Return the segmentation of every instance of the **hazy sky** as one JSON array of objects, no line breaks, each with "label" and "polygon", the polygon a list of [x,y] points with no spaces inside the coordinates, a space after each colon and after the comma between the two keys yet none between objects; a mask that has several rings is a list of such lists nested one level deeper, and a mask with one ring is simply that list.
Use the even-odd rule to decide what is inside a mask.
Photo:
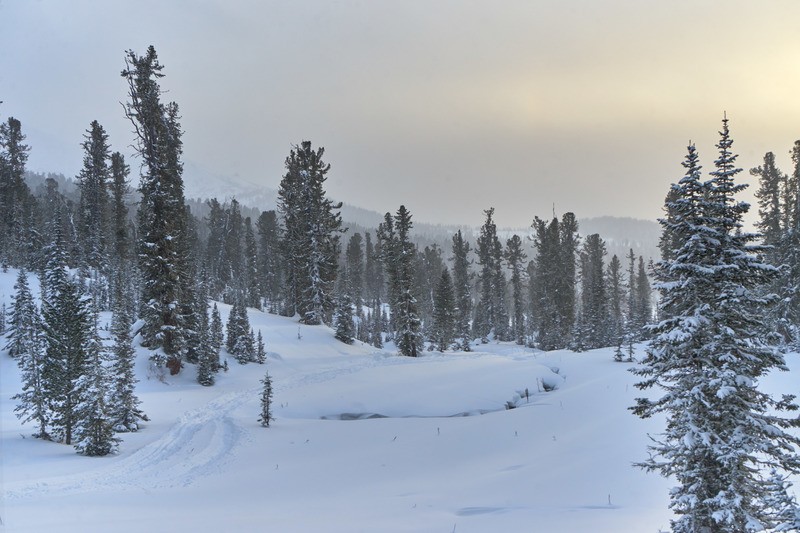
[{"label": "hazy sky", "polygon": [[126,48],[142,53],[153,43],[165,68],[162,86],[181,107],[188,193],[211,176],[229,176],[244,182],[277,187],[290,146],[306,139],[325,147],[331,170],[326,190],[335,198],[382,212],[406,205],[418,221],[480,224],[484,209],[494,205],[500,226],[527,226],[534,216],[573,210],[580,218],[608,214],[646,218],[659,217],[667,186],[682,175],[681,163],[688,140],[696,141],[706,171],[712,167],[721,115],[726,110],[742,168],[756,166],[766,151],[774,151],[784,171],[790,170],[788,152],[800,133],[800,1],[588,1],[334,1],[140,0],[133,2],[66,0],[0,0],[0,120],[12,115],[21,120],[31,148],[29,169],[76,175],[82,163],[81,136],[95,118],[107,129],[113,149],[131,155],[132,129],[121,114],[127,86],[120,76]]}]

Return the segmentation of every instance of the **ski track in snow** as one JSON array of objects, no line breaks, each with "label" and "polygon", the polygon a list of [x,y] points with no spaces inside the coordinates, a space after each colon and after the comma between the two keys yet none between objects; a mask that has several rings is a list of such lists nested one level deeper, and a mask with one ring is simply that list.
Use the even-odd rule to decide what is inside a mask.
[{"label": "ski track in snow", "polygon": [[[136,451],[105,466],[87,472],[60,476],[7,488],[6,499],[12,501],[46,493],[57,493],[61,495],[108,490],[138,490],[145,491],[190,486],[199,478],[222,473],[226,463],[235,457],[235,449],[248,434],[248,430],[236,424],[231,413],[240,406],[258,397],[260,387],[224,394],[198,408],[185,412],[165,434]],[[354,359],[343,359],[316,372],[299,371],[276,387],[276,391],[287,390],[311,384],[324,382],[371,367],[401,362],[371,355]]]},{"label": "ski track in snow", "polygon": [[107,490],[145,490],[189,486],[198,478],[222,472],[225,464],[233,457],[237,445],[248,432],[236,425],[229,413],[256,394],[252,389],[223,395],[201,407],[187,412],[159,439],[148,444],[130,455],[101,468],[82,474],[73,474],[41,481],[17,487],[9,487],[6,493],[8,500],[14,500],[45,492],[54,492],[66,494]]}]

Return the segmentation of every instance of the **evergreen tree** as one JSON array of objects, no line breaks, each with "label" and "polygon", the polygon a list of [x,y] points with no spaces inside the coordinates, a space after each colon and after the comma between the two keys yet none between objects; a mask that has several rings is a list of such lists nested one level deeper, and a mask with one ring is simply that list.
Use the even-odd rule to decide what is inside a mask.
[{"label": "evergreen tree", "polygon": [[581,311],[581,322],[582,330],[578,338],[584,347],[591,349],[609,345],[609,317],[604,272],[605,268],[603,258],[606,253],[605,243],[598,234],[593,234],[586,237],[581,257],[581,282],[582,286],[581,297],[582,302]]},{"label": "evergreen tree", "polygon": [[107,373],[106,360],[106,350],[98,334],[97,327],[97,316],[95,311],[90,319],[92,323],[86,346],[86,365],[85,372],[79,379],[77,389],[81,391],[82,395],[76,407],[77,418],[78,422],[75,427],[75,442],[74,447],[79,454],[90,456],[103,456],[116,452],[120,441],[114,434],[114,425],[111,415],[111,409],[107,402],[109,381]]},{"label": "evergreen tree", "polygon": [[210,342],[214,352],[215,351],[218,355],[223,343],[224,336],[222,323],[219,311],[215,302],[212,308],[210,330]]},{"label": "evergreen tree", "polygon": [[201,339],[201,347],[197,369],[197,380],[200,385],[207,386],[213,386],[215,383],[215,374],[219,365],[219,352],[216,350],[211,338],[212,337],[207,310],[200,313]]},{"label": "evergreen tree", "polygon": [[381,255],[380,250],[379,243],[373,244],[371,233],[366,232],[364,238],[364,288],[369,305],[374,305],[374,302],[381,301],[384,297],[384,283],[383,272],[380,260]]},{"label": "evergreen tree", "polygon": [[767,256],[775,263],[779,263],[780,259],[777,246],[779,245],[783,235],[784,229],[782,224],[784,217],[782,201],[783,193],[787,178],[775,165],[775,156],[771,151],[764,155],[763,165],[750,170],[750,174],[759,177],[760,186],[755,195],[758,200],[759,210],[758,208],[759,219],[756,225],[763,237],[763,243],[768,246],[777,247],[770,250]]},{"label": "evergreen tree", "polygon": [[108,240],[110,200],[109,189],[110,170],[108,164],[110,153],[107,134],[102,126],[95,119],[87,131],[82,144],[84,151],[83,167],[78,176],[78,188],[80,193],[79,216],[80,226],[79,237],[83,247],[83,264],[90,269],[106,274],[108,266],[107,244]]},{"label": "evergreen tree", "polygon": [[410,240],[410,232],[412,225],[410,212],[402,204],[394,217],[388,212],[378,230],[382,253],[382,260],[389,278],[389,300],[392,317],[392,327],[395,344],[402,355],[416,357],[422,346],[421,324],[417,309],[417,303],[413,289],[415,249]]},{"label": "evergreen tree", "polygon": [[262,212],[256,224],[258,236],[258,273],[262,292],[268,303],[268,308],[272,312],[279,299],[283,267],[280,252],[280,230],[276,212],[272,210]]},{"label": "evergreen tree", "polygon": [[645,267],[643,257],[639,255],[637,273],[635,283],[635,295],[636,299],[635,304],[635,322],[642,334],[642,338],[647,338],[647,332],[646,327],[652,320],[652,310],[651,287]]},{"label": "evergreen tree", "polygon": [[346,344],[352,344],[355,336],[355,329],[353,319],[353,303],[347,286],[341,290],[337,299],[336,310],[334,318],[334,323],[336,328],[335,337],[338,340]]},{"label": "evergreen tree", "polygon": [[323,186],[331,166],[322,161],[324,148],[313,150],[309,141],[303,141],[300,146],[295,146],[286,160],[286,173],[281,182],[278,194],[278,207],[283,220],[282,252],[284,256],[286,268],[285,290],[287,314],[299,313],[302,322],[311,325],[319,324],[329,319],[333,308],[333,286],[337,273],[339,249],[339,235],[341,228],[340,203],[336,204],[327,198]]},{"label": "evergreen tree", "polygon": [[181,129],[178,120],[178,107],[176,103],[163,104],[158,80],[163,77],[162,66],[158,61],[155,49],[151,45],[144,56],[138,56],[132,51],[126,51],[126,68],[121,72],[128,84],[128,102],[125,106],[125,112],[136,132],[135,147],[142,161],[139,191],[141,195],[138,213],[139,265],[143,279],[142,296],[143,344],[153,351],[151,359],[156,367],[167,366],[172,374],[179,373],[186,348],[186,321],[183,314],[195,298],[183,293],[193,285],[192,272],[186,244],[189,213],[184,201]]},{"label": "evergreen tree", "polygon": [[9,116],[6,122],[0,123],[0,261],[1,265],[25,266],[29,257],[32,253],[31,245],[35,242],[33,238],[33,212],[34,200],[24,179],[25,166],[28,156],[29,148],[24,142],[25,138],[19,120]]},{"label": "evergreen tree", "polygon": [[455,295],[449,269],[445,267],[442,271],[440,279],[435,291],[433,321],[434,325],[432,339],[437,350],[443,352],[452,346],[455,336]]},{"label": "evergreen tree", "polygon": [[11,331],[9,341],[6,347],[10,355],[16,358],[21,373],[22,385],[22,392],[11,397],[18,402],[14,411],[23,423],[34,421],[38,427],[35,437],[49,440],[48,428],[51,416],[43,374],[44,362],[44,345],[41,330],[41,319],[28,285],[26,270],[20,269],[15,286],[15,294],[10,327]]},{"label": "evergreen tree", "polygon": [[254,339],[251,338],[249,318],[248,318],[243,295],[239,295],[232,307],[229,315],[229,319],[227,323],[226,344],[226,348],[230,354],[234,356],[240,364],[245,364],[253,360],[254,352]]},{"label": "evergreen tree", "polygon": [[472,276],[470,270],[469,254],[471,250],[469,243],[464,239],[460,229],[453,237],[452,255],[453,267],[453,283],[455,314],[455,334],[460,340],[460,349],[464,351],[470,351],[471,333],[470,321],[472,313]]},{"label": "evergreen tree", "polygon": [[613,255],[606,272],[606,293],[608,297],[609,327],[609,339],[610,343],[618,348],[614,355],[617,360],[622,360],[622,354],[621,347],[623,342],[624,330],[623,300],[625,296],[624,293],[624,285],[621,268],[621,262],[617,256]]},{"label": "evergreen tree", "polygon": [[261,382],[263,386],[261,397],[261,414],[258,420],[263,427],[270,427],[270,422],[274,420],[271,409],[273,392],[272,389],[272,382],[268,370]]},{"label": "evergreen tree", "polygon": [[244,221],[244,281],[247,305],[254,308],[261,309],[261,286],[259,282],[260,277],[259,272],[259,264],[256,240],[250,219],[248,216]]},{"label": "evergreen tree", "polygon": [[358,314],[364,305],[364,261],[363,240],[360,233],[356,233],[351,236],[346,249],[346,270],[352,299]]},{"label": "evergreen tree", "polygon": [[508,317],[506,307],[506,281],[502,269],[503,250],[497,235],[496,225],[493,220],[494,207],[485,211],[486,219],[481,229],[481,233],[477,241],[477,247],[478,261],[481,266],[479,277],[481,300],[480,306],[481,312],[481,320],[477,321],[475,334],[482,336],[484,342],[488,341],[488,335],[493,331],[497,339],[506,341],[508,325]]},{"label": "evergreen tree", "polygon": [[[80,409],[87,399],[88,387],[92,382],[86,379],[89,362],[89,345],[92,339],[92,322],[87,304],[74,281],[57,275],[48,282],[47,298],[43,305],[43,324],[46,352],[42,373],[45,392],[50,404],[52,427],[51,434],[55,440],[73,445],[77,429],[83,421]],[[64,269],[51,262],[50,268]]]},{"label": "evergreen tree", "polygon": [[549,223],[537,217],[533,221],[534,237],[534,244],[537,250],[537,255],[532,269],[534,276],[531,281],[533,327],[539,347],[544,350],[564,348],[568,345],[575,322],[575,259],[577,251],[577,223],[573,213],[565,213],[560,222],[556,217]]},{"label": "evergreen tree", "polygon": [[513,306],[512,327],[513,337],[518,345],[523,345],[525,342],[525,321],[524,310],[525,306],[524,297],[523,276],[524,274],[523,265],[527,257],[522,248],[522,241],[518,235],[514,235],[507,241],[505,257],[508,267],[511,272],[511,284],[513,293],[512,298]]},{"label": "evergreen tree", "polygon": [[656,270],[661,295],[661,322],[652,328],[655,334],[640,368],[633,371],[644,379],[636,385],[641,389],[660,388],[665,394],[655,399],[638,398],[634,413],[645,418],[664,412],[668,426],[650,447],[651,457],[638,466],[675,478],[679,485],[671,490],[671,508],[679,517],[671,523],[674,531],[742,532],[775,527],[772,514],[766,503],[770,488],[761,470],[774,467],[796,473],[800,465],[794,450],[800,441],[783,430],[798,425],[797,420],[780,417],[782,411],[796,408],[786,396],[779,402],[757,388],[761,377],[773,369],[786,369],[782,355],[764,341],[763,310],[772,298],[759,295],[759,286],[775,275],[775,268],[761,262],[758,253],[764,249],[751,243],[756,236],[742,232],[742,217],[750,207],[734,198],[745,186],[734,182],[736,167],[726,118],[718,146],[719,154],[711,180],[701,183],[693,145],[684,164],[688,172],[678,184],[679,193],[662,225],[668,225],[680,244],[671,261],[662,261]]},{"label": "evergreen tree", "polygon": [[260,329],[259,329],[256,340],[256,353],[255,357],[257,363],[262,364],[266,363],[266,357],[265,345],[262,334]]},{"label": "evergreen tree", "polygon": [[111,334],[113,342],[112,348],[111,381],[111,399],[109,416],[113,423],[113,430],[119,432],[134,432],[139,430],[139,421],[145,421],[149,420],[140,407],[140,401],[135,392],[135,386],[138,381],[134,375],[135,353],[131,336],[132,319],[127,295],[119,294],[115,299],[115,305],[112,316],[111,329]]}]

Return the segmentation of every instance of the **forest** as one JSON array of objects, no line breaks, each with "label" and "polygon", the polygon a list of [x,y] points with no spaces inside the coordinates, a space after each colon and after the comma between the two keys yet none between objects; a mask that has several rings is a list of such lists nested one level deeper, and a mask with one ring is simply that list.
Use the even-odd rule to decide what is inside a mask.
[{"label": "forest", "polygon": [[[99,122],[91,121],[83,139],[83,166],[70,193],[53,176],[33,190],[25,167],[28,151],[21,121],[10,116],[0,126],[0,260],[3,269],[20,269],[12,307],[2,307],[0,328],[22,373],[21,393],[16,395],[18,417],[35,426],[35,437],[73,445],[80,454],[101,456],[115,452],[119,433],[136,431],[147,419],[135,392],[134,339],[149,350],[151,374],[159,378],[193,371],[200,386],[211,386],[224,367],[219,356],[223,347],[240,364],[265,363],[265,339],[248,324],[247,307],[296,319],[299,325],[328,325],[339,342],[393,347],[400,356],[419,357],[428,352],[468,352],[487,342],[509,342],[541,350],[614,348],[615,360],[634,363],[635,344],[648,342],[646,356],[633,368],[642,390],[659,389],[664,396],[640,398],[630,410],[643,418],[665,413],[669,421],[665,432],[652,440],[651,458],[638,466],[677,478],[680,486],[670,495],[676,531],[796,530],[799,523],[786,474],[798,472],[796,419],[778,414],[798,409],[789,396],[777,400],[757,389],[758,378],[785,366],[784,353],[800,343],[800,141],[794,145],[792,174],[777,169],[772,152],[750,173],[759,181],[757,234],[745,231],[742,221],[750,206],[735,197],[746,185],[739,183],[727,118],[723,119],[714,171],[703,181],[697,148],[690,144],[683,165],[685,172],[666,193],[659,262],[633,254],[607,259],[606,244],[600,234],[580,235],[575,213],[547,218],[532,216],[532,258],[522,235],[501,240],[490,206],[475,243],[455,231],[450,249],[414,243],[412,213],[404,203],[371,231],[350,232],[324,186],[331,168],[324,149],[302,139],[287,155],[276,210],[254,211],[235,200],[205,199],[204,217],[194,215],[184,195],[181,116],[177,102],[164,102],[159,80],[165,75],[153,46],[142,55],[127,50],[122,74],[128,89],[124,111],[133,128],[137,175],[120,152],[111,153],[109,137]],[[111,311],[111,346],[100,341],[98,314]],[[262,425],[269,426],[272,383],[268,373],[264,380]],[[40,306],[28,286],[28,272],[40,278]],[[224,326],[216,302],[233,306]]]}]

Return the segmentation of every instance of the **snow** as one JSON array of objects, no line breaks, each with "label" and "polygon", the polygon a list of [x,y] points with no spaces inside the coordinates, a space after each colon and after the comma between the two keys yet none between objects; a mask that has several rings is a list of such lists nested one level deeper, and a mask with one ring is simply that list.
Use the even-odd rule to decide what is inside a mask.
[{"label": "snow", "polygon": [[[470,354],[426,352],[416,360],[361,344],[346,345],[335,340],[330,327],[298,325],[297,320],[247,310],[252,328],[262,331],[268,353],[267,365],[241,365],[229,356],[229,372],[218,374],[215,387],[198,386],[193,364],[177,376],[148,380],[148,351],[137,348],[138,395],[150,420],[138,433],[121,434],[120,454],[102,458],[79,457],[72,447],[32,439],[33,426],[20,426],[11,397],[19,391],[19,372],[13,359],[0,352],[0,532],[185,531],[466,532],[525,531],[603,532],[667,530],[670,481],[634,468],[631,463],[646,459],[648,435],[660,432],[663,419],[640,420],[627,410],[642,393],[632,386],[636,379],[625,364],[613,362],[613,348],[576,354],[568,351],[540,352],[505,343],[478,344]],[[259,426],[261,381],[267,368],[273,380],[273,422],[269,429]],[[15,272],[0,273],[0,296],[10,308]],[[788,373],[772,380],[779,385],[791,384]],[[231,307],[218,304],[224,322]]]}]

